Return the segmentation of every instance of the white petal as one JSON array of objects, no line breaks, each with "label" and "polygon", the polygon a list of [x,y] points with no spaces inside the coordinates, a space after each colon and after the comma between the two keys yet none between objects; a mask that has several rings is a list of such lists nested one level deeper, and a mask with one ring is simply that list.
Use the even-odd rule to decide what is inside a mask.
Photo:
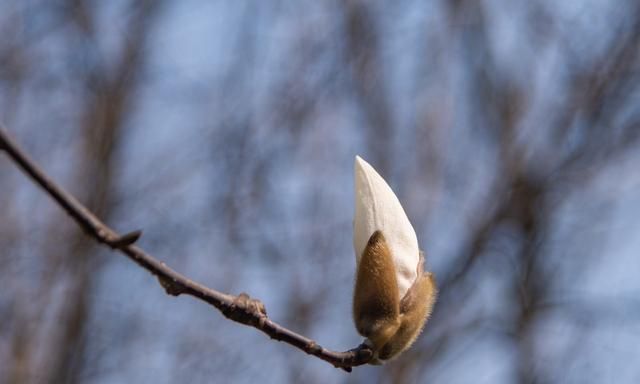
[{"label": "white petal", "polygon": [[402,299],[417,277],[417,267],[419,260],[419,249],[416,234],[405,213],[397,197],[382,177],[376,172],[374,168],[357,155],[355,161],[355,206],[354,229],[354,245],[356,256],[356,262],[358,262],[371,235],[377,230],[381,230],[390,248],[396,269],[399,292]]}]

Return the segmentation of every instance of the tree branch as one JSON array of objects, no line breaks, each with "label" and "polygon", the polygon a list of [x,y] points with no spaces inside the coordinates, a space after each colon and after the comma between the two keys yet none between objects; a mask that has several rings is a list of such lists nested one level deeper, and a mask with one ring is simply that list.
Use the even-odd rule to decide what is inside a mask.
[{"label": "tree branch", "polygon": [[366,364],[372,357],[372,350],[364,344],[345,352],[338,352],[327,350],[314,341],[277,324],[268,318],[264,305],[258,300],[250,298],[245,292],[237,296],[222,293],[204,286],[175,271],[134,244],[141,235],[141,231],[133,231],[121,236],[95,216],[74,197],[55,184],[10,138],[4,128],[0,125],[0,148],[37,184],[41,187],[68,213],[86,233],[100,243],[104,244],[122,253],[157,277],[161,285],[169,295],[177,296],[183,294],[192,296],[208,303],[220,310],[224,316],[234,321],[259,329],[273,339],[287,343],[309,354],[317,357],[350,373],[352,367]]}]

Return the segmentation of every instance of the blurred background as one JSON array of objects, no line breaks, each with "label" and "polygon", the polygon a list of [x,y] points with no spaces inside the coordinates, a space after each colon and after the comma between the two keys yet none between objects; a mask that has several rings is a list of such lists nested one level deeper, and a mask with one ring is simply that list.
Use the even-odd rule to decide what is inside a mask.
[{"label": "blurred background", "polygon": [[272,319],[337,351],[359,345],[350,311],[355,259],[352,246],[353,160],[358,153],[386,178],[404,205],[439,283],[440,295],[433,316],[416,345],[397,360],[382,367],[358,367],[349,375],[251,328],[228,321],[215,309],[189,297],[167,297],[153,276],[124,257],[94,243],[4,155],[0,161],[0,383],[639,383],[640,371],[640,2],[523,0],[343,1],[159,1],[5,0],[0,3],[0,121],[49,174],[118,231],[145,230],[139,245],[177,270],[212,288],[231,293],[246,292],[264,301]]}]

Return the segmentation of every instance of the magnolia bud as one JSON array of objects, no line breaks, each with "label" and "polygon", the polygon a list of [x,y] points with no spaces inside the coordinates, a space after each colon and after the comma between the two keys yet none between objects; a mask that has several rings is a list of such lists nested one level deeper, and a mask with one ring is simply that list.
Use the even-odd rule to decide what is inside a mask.
[{"label": "magnolia bud", "polygon": [[416,234],[395,194],[381,176],[366,162],[357,156],[355,162],[355,198],[354,243],[357,266],[353,308],[354,321],[357,329],[374,351],[372,363],[378,364],[394,357],[411,346],[423,328],[434,304],[437,292],[433,275],[423,271],[423,257],[419,249]]}]

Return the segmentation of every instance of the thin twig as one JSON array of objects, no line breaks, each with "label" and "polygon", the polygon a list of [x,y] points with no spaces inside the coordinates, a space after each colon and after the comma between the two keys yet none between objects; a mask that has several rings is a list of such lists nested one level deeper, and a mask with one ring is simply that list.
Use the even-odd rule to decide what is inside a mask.
[{"label": "thin twig", "polygon": [[119,251],[157,277],[160,283],[167,293],[174,296],[182,294],[191,295],[216,307],[223,315],[232,320],[261,330],[273,339],[287,343],[309,354],[328,362],[336,367],[350,372],[352,367],[366,364],[372,357],[372,350],[364,344],[345,352],[338,352],[327,350],[314,341],[277,324],[268,318],[265,307],[259,300],[253,299],[244,293],[237,296],[222,293],[204,286],[175,271],[134,244],[141,235],[141,231],[133,231],[121,236],[95,216],[74,197],[65,191],[46,175],[10,138],[4,128],[0,125],[0,147],[33,181],[44,189],[77,223],[89,235],[99,242]]}]

